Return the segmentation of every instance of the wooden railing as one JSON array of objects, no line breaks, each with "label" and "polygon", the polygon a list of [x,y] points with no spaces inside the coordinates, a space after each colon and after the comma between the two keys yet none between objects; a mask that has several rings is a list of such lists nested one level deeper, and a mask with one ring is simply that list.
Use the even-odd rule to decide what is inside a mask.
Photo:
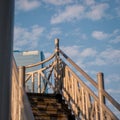
[{"label": "wooden railing", "polygon": [[12,85],[11,90],[12,88],[11,95],[11,111],[10,109],[11,113],[11,120],[34,120],[34,119],[31,107],[30,106],[29,99],[28,101],[27,95],[24,88],[23,83],[22,75],[23,77],[22,67],[19,68],[19,71],[16,65],[15,61],[13,58],[12,65]]},{"label": "wooden railing", "polygon": [[[83,81],[68,67],[70,66],[65,65],[63,81],[62,95],[63,93],[64,98],[72,109],[77,118],[88,120],[118,120],[118,119],[107,107],[104,102],[104,96],[102,95],[102,91],[105,91],[101,88],[103,87],[99,85],[99,91],[98,89],[99,98]],[[101,79],[102,73],[100,73],[99,72],[98,77],[99,84],[101,84]],[[118,109],[120,106],[119,104],[117,107]],[[117,102],[114,103],[118,104]]]},{"label": "wooden railing", "polygon": [[[43,61],[39,62],[35,64],[25,66],[26,71],[25,75],[25,83],[26,85],[28,81],[29,82],[28,84],[28,88],[31,88],[29,92],[31,92],[36,93],[34,92],[40,93],[44,93],[48,91],[48,88],[50,92],[55,91],[55,87],[52,81],[54,81],[51,79],[55,76],[53,76],[53,72],[55,65],[56,65],[54,60],[55,56],[55,53],[53,54],[47,59]],[[35,70],[33,71],[27,72],[28,69],[31,69],[37,66],[40,66],[41,69]],[[41,68],[41,66],[45,66],[43,67]],[[49,62],[48,64],[46,63]],[[52,60],[54,61],[51,61]]]},{"label": "wooden railing", "polygon": [[65,62],[62,62],[63,66],[63,70],[62,68],[63,74],[63,81],[62,93],[64,97],[64,98],[72,109],[75,115],[78,119],[87,120],[118,120],[118,117],[109,109],[105,103],[105,100],[108,100],[118,111],[120,114],[120,104],[115,101],[105,90],[104,88],[104,84],[103,73],[97,73],[98,83],[96,82],[85,72],[68,57],[63,51],[59,49],[59,51],[64,58],[73,66],[80,74],[81,75],[94,86],[97,90],[96,92],[98,92],[98,96],[96,95],[94,91],[92,91],[88,85],[76,74],[72,70]]},{"label": "wooden railing", "polygon": [[[30,85],[29,88],[31,88],[31,92],[46,93],[62,94],[63,98],[66,102],[76,117],[76,120],[117,120],[119,119],[108,107],[105,102],[107,100],[117,109],[120,114],[120,104],[116,101],[106,92],[104,88],[104,84],[103,73],[98,73],[97,77],[98,81],[99,82],[96,82],[83,70],[70,59],[63,51],[59,49],[59,41],[60,40],[56,39],[55,44],[56,48],[54,53],[47,59],[43,61],[39,62],[35,64],[24,66],[19,68],[19,80],[22,87],[18,88],[20,89],[22,90],[25,95],[26,95],[24,91],[25,84]],[[95,87],[96,91],[93,91],[86,83],[82,78],[87,79],[85,80],[90,82],[93,87]],[[36,67],[37,66],[44,66],[43,68],[39,67],[39,69],[28,72],[30,68]],[[71,69],[75,68],[78,74],[74,74],[76,73]],[[18,72],[17,74],[13,72],[13,76],[18,75]],[[16,86],[18,87],[18,83],[17,82],[15,88]],[[16,102],[19,101],[17,99],[16,97]],[[15,94],[17,97],[18,93],[17,95],[15,91]],[[18,78],[18,76],[15,77]],[[29,84],[26,83],[30,82],[29,83]],[[14,103],[17,104],[19,104],[18,103]],[[15,72],[17,71],[16,69]]]}]

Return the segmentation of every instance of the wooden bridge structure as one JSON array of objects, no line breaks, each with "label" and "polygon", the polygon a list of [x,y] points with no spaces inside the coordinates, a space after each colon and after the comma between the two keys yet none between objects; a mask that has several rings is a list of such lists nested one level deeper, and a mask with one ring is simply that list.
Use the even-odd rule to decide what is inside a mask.
[{"label": "wooden bridge structure", "polygon": [[[0,0],[0,21],[1,19],[0,26],[0,120],[119,120],[120,108],[120,104],[116,101],[105,91],[104,86],[104,82],[103,73],[97,73],[97,82],[94,80],[84,71],[69,58],[59,47],[59,41],[57,38],[55,41],[55,50],[53,54],[49,58],[32,65],[24,66],[17,66],[13,57],[12,56],[13,31],[14,0]],[[29,72],[27,69],[44,64],[44,67],[34,71]],[[31,91],[26,91],[25,89],[27,82],[31,82]],[[112,109],[114,107],[118,112],[117,116]],[[12,70],[12,79],[10,79],[11,75],[11,68]],[[110,103],[113,107],[111,109],[109,106]],[[36,80],[38,84],[36,86]],[[37,93],[35,90],[37,87]],[[10,64],[12,60],[12,65]],[[89,82],[91,84],[86,84]],[[75,68],[75,71],[72,69]],[[106,103],[109,101],[109,104]]]},{"label": "wooden bridge structure", "polygon": [[[25,66],[21,66],[17,67],[15,63],[15,60],[13,60],[12,69],[12,86],[11,109],[11,119],[14,120],[117,120],[119,119],[106,103],[106,101],[109,101],[118,111],[119,114],[120,112],[120,104],[116,101],[105,91],[104,86],[104,82],[103,73],[99,72],[97,75],[97,82],[94,80],[83,70],[68,57],[59,47],[59,39],[55,39],[55,50],[53,54],[48,58],[35,64]],[[28,69],[33,67],[42,65],[44,63],[44,67],[40,68],[40,69],[28,72],[27,68]],[[31,87],[31,91],[26,92],[25,87],[28,81]],[[90,84],[86,84],[87,82],[85,81],[89,81]],[[92,90],[93,86],[96,89]],[[74,68],[77,70],[73,71],[73,69]],[[37,91],[34,90],[37,88]],[[41,83],[45,83],[41,85]]]}]

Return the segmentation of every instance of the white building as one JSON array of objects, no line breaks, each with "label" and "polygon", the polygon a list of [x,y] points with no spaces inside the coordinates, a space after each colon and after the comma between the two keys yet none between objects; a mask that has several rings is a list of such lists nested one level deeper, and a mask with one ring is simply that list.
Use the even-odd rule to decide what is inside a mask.
[{"label": "white building", "polygon": [[[41,61],[45,59],[44,54],[42,51],[20,51],[16,50],[13,52],[14,56],[17,66],[24,66],[36,63]],[[39,66],[38,66],[31,68],[30,68],[26,70],[27,72],[30,71],[28,72],[35,70],[37,70],[43,67],[43,65]],[[31,88],[31,81],[28,81],[26,85],[26,90],[28,91],[29,88]],[[45,81],[44,83],[42,79],[41,81],[41,85],[42,87],[45,83]],[[35,83],[36,84],[34,85],[37,86],[37,78],[35,82]],[[36,88],[35,86],[35,93],[36,91],[37,93],[37,87]]]}]

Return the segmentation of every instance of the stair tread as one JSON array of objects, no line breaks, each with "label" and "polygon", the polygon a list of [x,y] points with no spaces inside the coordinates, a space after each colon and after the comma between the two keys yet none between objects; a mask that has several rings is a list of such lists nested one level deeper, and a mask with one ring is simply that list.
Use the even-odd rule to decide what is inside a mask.
[{"label": "stair tread", "polygon": [[[71,114],[71,110],[67,108],[69,107],[68,106],[62,98],[63,97],[59,94],[48,94],[32,93],[27,93],[29,100],[31,104],[32,109],[34,117],[35,117],[35,120],[68,120],[68,116],[72,115]],[[74,120],[76,119],[71,119]]]},{"label": "stair tread", "polygon": [[34,109],[36,108],[32,109],[33,111],[33,113],[41,114],[45,114],[43,113],[48,114],[66,114],[66,112],[61,109],[53,110],[46,110],[48,111],[40,109]]},{"label": "stair tread", "polygon": [[58,118],[58,116],[42,116],[44,117],[39,116],[41,117],[37,116],[36,115],[35,120],[67,120],[67,117],[66,116],[62,116]]},{"label": "stair tread", "polygon": [[52,103],[54,104],[44,104],[46,103],[39,104],[35,103],[37,104],[32,104],[32,107],[45,108],[45,109],[54,108],[62,108],[61,105],[62,104],[56,103],[58,104]]}]

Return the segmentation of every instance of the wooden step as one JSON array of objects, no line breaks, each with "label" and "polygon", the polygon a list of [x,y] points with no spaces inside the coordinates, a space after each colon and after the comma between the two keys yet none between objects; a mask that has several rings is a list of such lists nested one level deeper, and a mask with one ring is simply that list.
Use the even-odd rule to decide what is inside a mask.
[{"label": "wooden step", "polygon": [[62,109],[62,107],[60,103],[49,103],[45,104],[47,103],[43,103],[39,104],[41,103],[35,103],[37,104],[32,104],[33,107],[37,107],[39,109],[47,110],[51,109],[49,110],[54,109]]},{"label": "wooden step", "polygon": [[63,97],[59,94],[47,94],[31,93],[27,93],[28,95],[29,100],[31,104],[32,109],[34,117],[35,117],[35,120],[75,120],[75,117],[71,114],[71,110],[67,108],[69,107],[68,106],[62,98]]},{"label": "wooden step", "polygon": [[35,120],[70,120],[66,117],[68,116],[35,116]]}]

